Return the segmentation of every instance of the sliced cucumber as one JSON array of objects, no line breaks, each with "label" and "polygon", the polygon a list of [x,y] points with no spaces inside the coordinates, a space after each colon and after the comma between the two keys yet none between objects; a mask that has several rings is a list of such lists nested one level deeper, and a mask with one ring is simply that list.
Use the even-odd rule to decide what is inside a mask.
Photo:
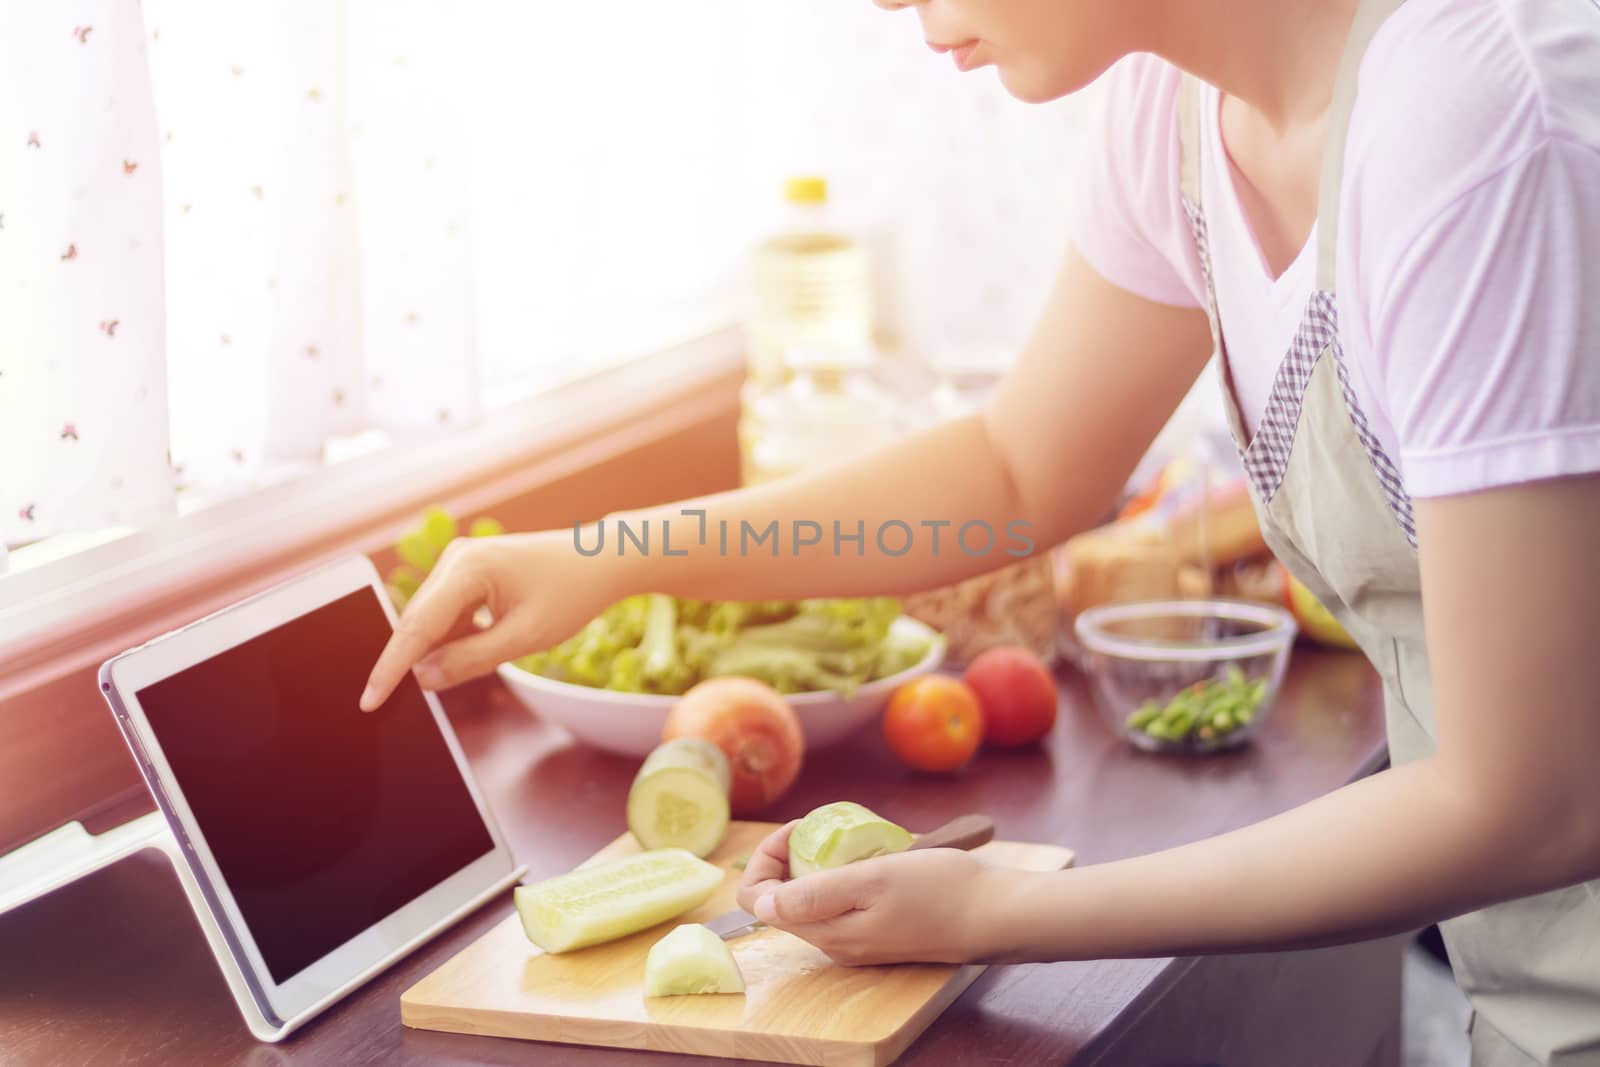
[{"label": "sliced cucumber", "polygon": [[651,997],[684,995],[744,993],[746,987],[740,970],[727,944],[707,927],[699,924],[685,924],[678,926],[652,946],[647,957],[644,982],[644,996]]},{"label": "sliced cucumber", "polygon": [[708,855],[722,842],[730,820],[729,796],[730,766],[719,747],[701,738],[678,738],[658,746],[644,762],[630,789],[627,806],[627,824],[643,849],[682,848],[700,857]]},{"label": "sliced cucumber", "polygon": [[791,833],[789,840],[789,867],[792,875],[799,876],[819,870],[833,868],[874,856],[903,851],[913,843],[914,836],[901,827],[882,818],[860,804],[843,800],[819,807],[804,817]]},{"label": "sliced cucumber", "polygon": [[586,867],[531,885],[516,887],[514,895],[516,908],[528,939],[547,952],[557,954],[612,940],[669,920],[706,902],[720,885],[725,872],[681,849],[664,849],[636,854]]}]

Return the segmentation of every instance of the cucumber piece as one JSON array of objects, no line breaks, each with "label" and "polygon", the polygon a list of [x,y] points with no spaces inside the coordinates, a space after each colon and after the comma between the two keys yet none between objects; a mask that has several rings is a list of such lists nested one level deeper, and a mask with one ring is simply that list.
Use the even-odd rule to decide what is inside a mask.
[{"label": "cucumber piece", "polygon": [[819,807],[804,817],[791,833],[789,841],[789,867],[792,875],[799,876],[819,870],[834,868],[863,859],[906,850],[914,841],[914,836],[901,827],[882,818],[860,804],[843,800]]},{"label": "cucumber piece", "polygon": [[665,849],[640,853],[578,869],[532,885],[518,886],[514,893],[515,905],[528,939],[550,954],[562,953],[623,937],[673,918],[706,902],[721,884],[725,872],[681,849]]},{"label": "cucumber piece", "polygon": [[737,994],[746,991],[744,979],[727,943],[702,924],[685,924],[678,926],[653,945],[648,954],[645,968],[644,995],[648,997],[707,994]]},{"label": "cucumber piece", "polygon": [[682,848],[700,857],[708,856],[721,842],[729,824],[730,812],[729,801],[730,767],[726,757],[717,746],[701,738],[678,738],[658,746],[645,761],[632,784],[627,801],[627,824],[643,849]]}]

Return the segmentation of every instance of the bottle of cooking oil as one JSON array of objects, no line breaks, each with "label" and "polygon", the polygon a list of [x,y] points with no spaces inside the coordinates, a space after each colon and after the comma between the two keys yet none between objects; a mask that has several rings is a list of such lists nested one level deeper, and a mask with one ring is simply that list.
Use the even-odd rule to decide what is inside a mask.
[{"label": "bottle of cooking oil", "polygon": [[787,381],[760,397],[762,433],[752,443],[745,475],[748,484],[775,480],[804,469],[850,458],[889,440],[903,430],[902,404],[875,380],[877,353],[870,347],[791,349],[784,358]]},{"label": "bottle of cooking oil", "polygon": [[746,333],[748,361],[740,424],[741,454],[748,480],[751,451],[765,432],[763,411],[772,406],[772,395],[788,381],[787,353],[832,350],[860,352],[872,344],[873,318],[871,268],[866,248],[836,227],[829,216],[827,180],[811,176],[788,179],[784,189],[788,215],[784,230],[759,244],[751,257],[750,309]]}]

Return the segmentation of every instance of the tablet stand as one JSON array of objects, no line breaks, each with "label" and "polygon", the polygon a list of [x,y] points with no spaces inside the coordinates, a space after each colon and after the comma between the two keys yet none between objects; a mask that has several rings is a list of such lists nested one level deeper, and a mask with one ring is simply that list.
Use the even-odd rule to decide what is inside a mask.
[{"label": "tablet stand", "polygon": [[[384,970],[387,962],[370,968],[289,1020],[268,1018],[252,993],[251,982],[238,963],[194,867],[160,811],[154,811],[98,835],[89,835],[80,822],[72,822],[0,858],[0,915],[50,891],[80,879],[144,849],[158,849],[171,862],[235,1002],[252,1036],[263,1042],[278,1042],[343,996]],[[523,878],[527,867],[520,867],[450,915],[438,928],[451,926]],[[394,960],[412,951],[434,935],[437,930],[422,934],[393,953]]]},{"label": "tablet stand", "polygon": [[89,834],[80,822],[70,822],[0,857],[0,915],[5,913],[56,888],[66,885],[147,847],[157,847],[161,836],[172,836],[159,811],[154,811],[96,835]]},{"label": "tablet stand", "polygon": [[69,823],[0,859],[0,914],[148,848],[158,850],[171,862],[232,994],[252,1035],[265,1042],[279,1041],[302,1019],[276,1025],[266,1019],[253,998],[191,869],[162,813],[156,810],[98,835],[90,835],[79,822]]}]

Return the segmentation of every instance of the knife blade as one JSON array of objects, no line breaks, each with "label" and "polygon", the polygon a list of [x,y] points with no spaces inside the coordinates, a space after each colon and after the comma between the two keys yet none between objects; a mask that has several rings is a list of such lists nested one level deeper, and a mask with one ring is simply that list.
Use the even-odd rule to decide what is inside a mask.
[{"label": "knife blade", "polygon": [[[993,820],[981,814],[967,814],[956,818],[925,834],[918,835],[908,850],[945,847],[969,850],[977,848],[993,839],[995,830]],[[766,924],[749,912],[742,909],[734,909],[708,921],[704,925],[723,940],[731,940],[763,928]]]},{"label": "knife blade", "polygon": [[706,927],[723,940],[732,940],[754,931],[764,926],[763,922],[747,911],[740,909],[734,909],[705,923]]}]

